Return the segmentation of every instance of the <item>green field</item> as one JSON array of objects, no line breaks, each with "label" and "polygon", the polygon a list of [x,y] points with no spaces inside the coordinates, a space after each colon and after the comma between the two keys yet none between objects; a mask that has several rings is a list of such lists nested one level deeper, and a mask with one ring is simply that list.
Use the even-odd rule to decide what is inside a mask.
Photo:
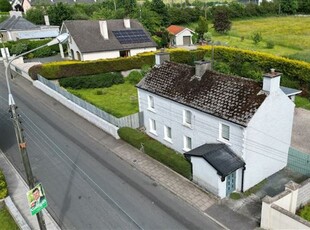
[{"label": "green field", "polygon": [[[213,41],[220,41],[227,44],[229,46],[240,48],[260,51],[282,56],[287,56],[294,55],[293,58],[310,61],[310,16],[305,17],[297,16],[288,16],[286,17],[274,17],[260,18],[245,20],[237,20],[233,21],[231,31],[226,35],[217,34],[213,29],[210,29]],[[252,41],[251,36],[257,32],[262,34],[263,41],[256,45]],[[266,49],[266,41],[272,41],[276,46],[272,49]],[[195,29],[195,24],[191,24],[190,27]],[[212,27],[210,22],[209,28]]]},{"label": "green field", "polygon": [[138,112],[138,105],[137,90],[135,86],[127,82],[122,84],[114,85],[111,87],[107,88],[85,89],[81,89],[77,90],[67,89],[68,91],[85,100],[112,115],[116,117],[122,117],[130,115]]},{"label": "green field", "polygon": [[1,208],[0,209],[0,229],[5,230],[18,230],[19,228],[16,223],[15,223],[13,218],[12,218],[10,214],[7,210],[7,209],[3,207]]}]

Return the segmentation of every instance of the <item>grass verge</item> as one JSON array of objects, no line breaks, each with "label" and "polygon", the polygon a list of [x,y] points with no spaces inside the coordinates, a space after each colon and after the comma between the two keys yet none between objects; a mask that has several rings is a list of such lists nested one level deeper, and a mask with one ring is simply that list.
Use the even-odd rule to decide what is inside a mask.
[{"label": "grass verge", "polygon": [[18,225],[17,225],[12,217],[8,211],[5,207],[1,207],[3,208],[0,208],[0,229],[5,230],[17,230],[19,229]]},{"label": "grass verge", "polygon": [[304,219],[308,221],[310,221],[310,203],[309,203],[297,211],[297,215],[298,215]]},{"label": "grass verge", "polygon": [[296,96],[295,101],[296,107],[299,108],[303,108],[309,110],[310,110],[310,100],[307,98],[302,97],[298,96]]}]

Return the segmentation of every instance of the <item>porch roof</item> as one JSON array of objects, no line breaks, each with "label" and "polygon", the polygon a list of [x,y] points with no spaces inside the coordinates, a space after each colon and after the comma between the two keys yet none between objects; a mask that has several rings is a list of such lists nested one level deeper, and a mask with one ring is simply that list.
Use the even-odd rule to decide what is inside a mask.
[{"label": "porch roof", "polygon": [[186,158],[195,157],[201,157],[205,159],[217,172],[220,176],[225,177],[232,173],[233,172],[242,167],[245,166],[245,162],[226,145],[224,144],[205,144],[203,145],[198,147],[188,152],[184,153],[184,154]]}]

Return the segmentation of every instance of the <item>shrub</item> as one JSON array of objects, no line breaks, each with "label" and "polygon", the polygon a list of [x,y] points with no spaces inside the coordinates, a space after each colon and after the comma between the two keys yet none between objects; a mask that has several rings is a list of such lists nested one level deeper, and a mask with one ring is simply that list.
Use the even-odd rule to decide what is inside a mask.
[{"label": "shrub", "polygon": [[135,85],[139,83],[143,77],[143,75],[138,71],[133,71],[126,77],[126,81],[127,81],[131,84]]},{"label": "shrub", "polygon": [[141,68],[141,73],[143,77],[151,70],[151,66],[149,65],[143,65]]},{"label": "shrub", "polygon": [[18,55],[27,51],[28,49],[28,45],[25,43],[19,43],[17,44],[12,46],[11,53]]},{"label": "shrub", "polygon": [[273,41],[269,40],[266,42],[266,48],[271,49],[273,49],[275,45]]},{"label": "shrub", "polygon": [[4,175],[2,171],[0,169],[0,199],[2,199],[6,197],[7,195],[8,197],[8,194],[7,183],[6,183]]},{"label": "shrub", "polygon": [[143,146],[144,152],[153,158],[159,161],[180,174],[189,179],[191,179],[191,167],[189,162],[180,154],[169,148],[157,141],[151,138],[145,134],[137,130],[126,127],[118,129],[118,133],[121,138],[130,144],[139,149]]},{"label": "shrub", "polygon": [[59,82],[62,87],[75,89],[88,88],[102,88],[109,87],[115,84],[119,84],[124,82],[124,80],[121,74],[119,73],[104,73],[106,74],[95,75],[85,76],[66,78],[60,79]]},{"label": "shrub", "polygon": [[252,39],[255,45],[256,43],[256,45],[260,42],[261,42],[263,38],[262,37],[262,36],[260,32],[256,32],[252,35]]}]

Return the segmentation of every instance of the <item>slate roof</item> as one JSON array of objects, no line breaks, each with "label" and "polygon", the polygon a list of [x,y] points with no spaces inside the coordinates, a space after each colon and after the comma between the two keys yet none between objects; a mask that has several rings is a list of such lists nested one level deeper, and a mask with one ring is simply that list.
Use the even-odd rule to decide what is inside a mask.
[{"label": "slate roof", "polygon": [[[66,27],[82,53],[118,50],[126,50],[136,48],[140,48],[157,47],[156,43],[152,40],[149,34],[137,20],[130,19],[131,28],[127,29],[125,28],[123,18],[118,20],[107,20],[108,35],[109,39],[104,39],[100,32],[99,21],[87,20],[79,20],[65,21],[64,26]],[[138,43],[126,44],[121,44],[117,39],[113,33],[113,31],[130,30],[134,29],[142,29],[150,40],[149,42]]]},{"label": "slate roof", "polygon": [[0,23],[0,30],[12,31],[13,30],[24,30],[39,29],[40,27],[30,22],[22,17],[19,17],[13,16]]},{"label": "slate roof", "polygon": [[227,145],[223,144],[205,144],[203,145],[198,147],[186,153],[183,154],[188,158],[192,156],[204,158],[217,172],[220,176],[225,177],[227,176],[238,169],[244,166],[245,166],[245,162],[232,151]]},{"label": "slate roof", "polygon": [[207,70],[199,81],[195,76],[195,67],[183,64],[171,62],[165,62],[159,66],[155,66],[137,85],[137,87],[182,104],[186,105],[204,112],[240,125],[246,126],[266,97],[262,91],[262,84],[252,80],[235,76],[226,75],[213,71]]},{"label": "slate roof", "polygon": [[280,89],[288,96],[296,95],[301,93],[303,91],[299,90],[290,88],[282,86],[280,86]]}]

